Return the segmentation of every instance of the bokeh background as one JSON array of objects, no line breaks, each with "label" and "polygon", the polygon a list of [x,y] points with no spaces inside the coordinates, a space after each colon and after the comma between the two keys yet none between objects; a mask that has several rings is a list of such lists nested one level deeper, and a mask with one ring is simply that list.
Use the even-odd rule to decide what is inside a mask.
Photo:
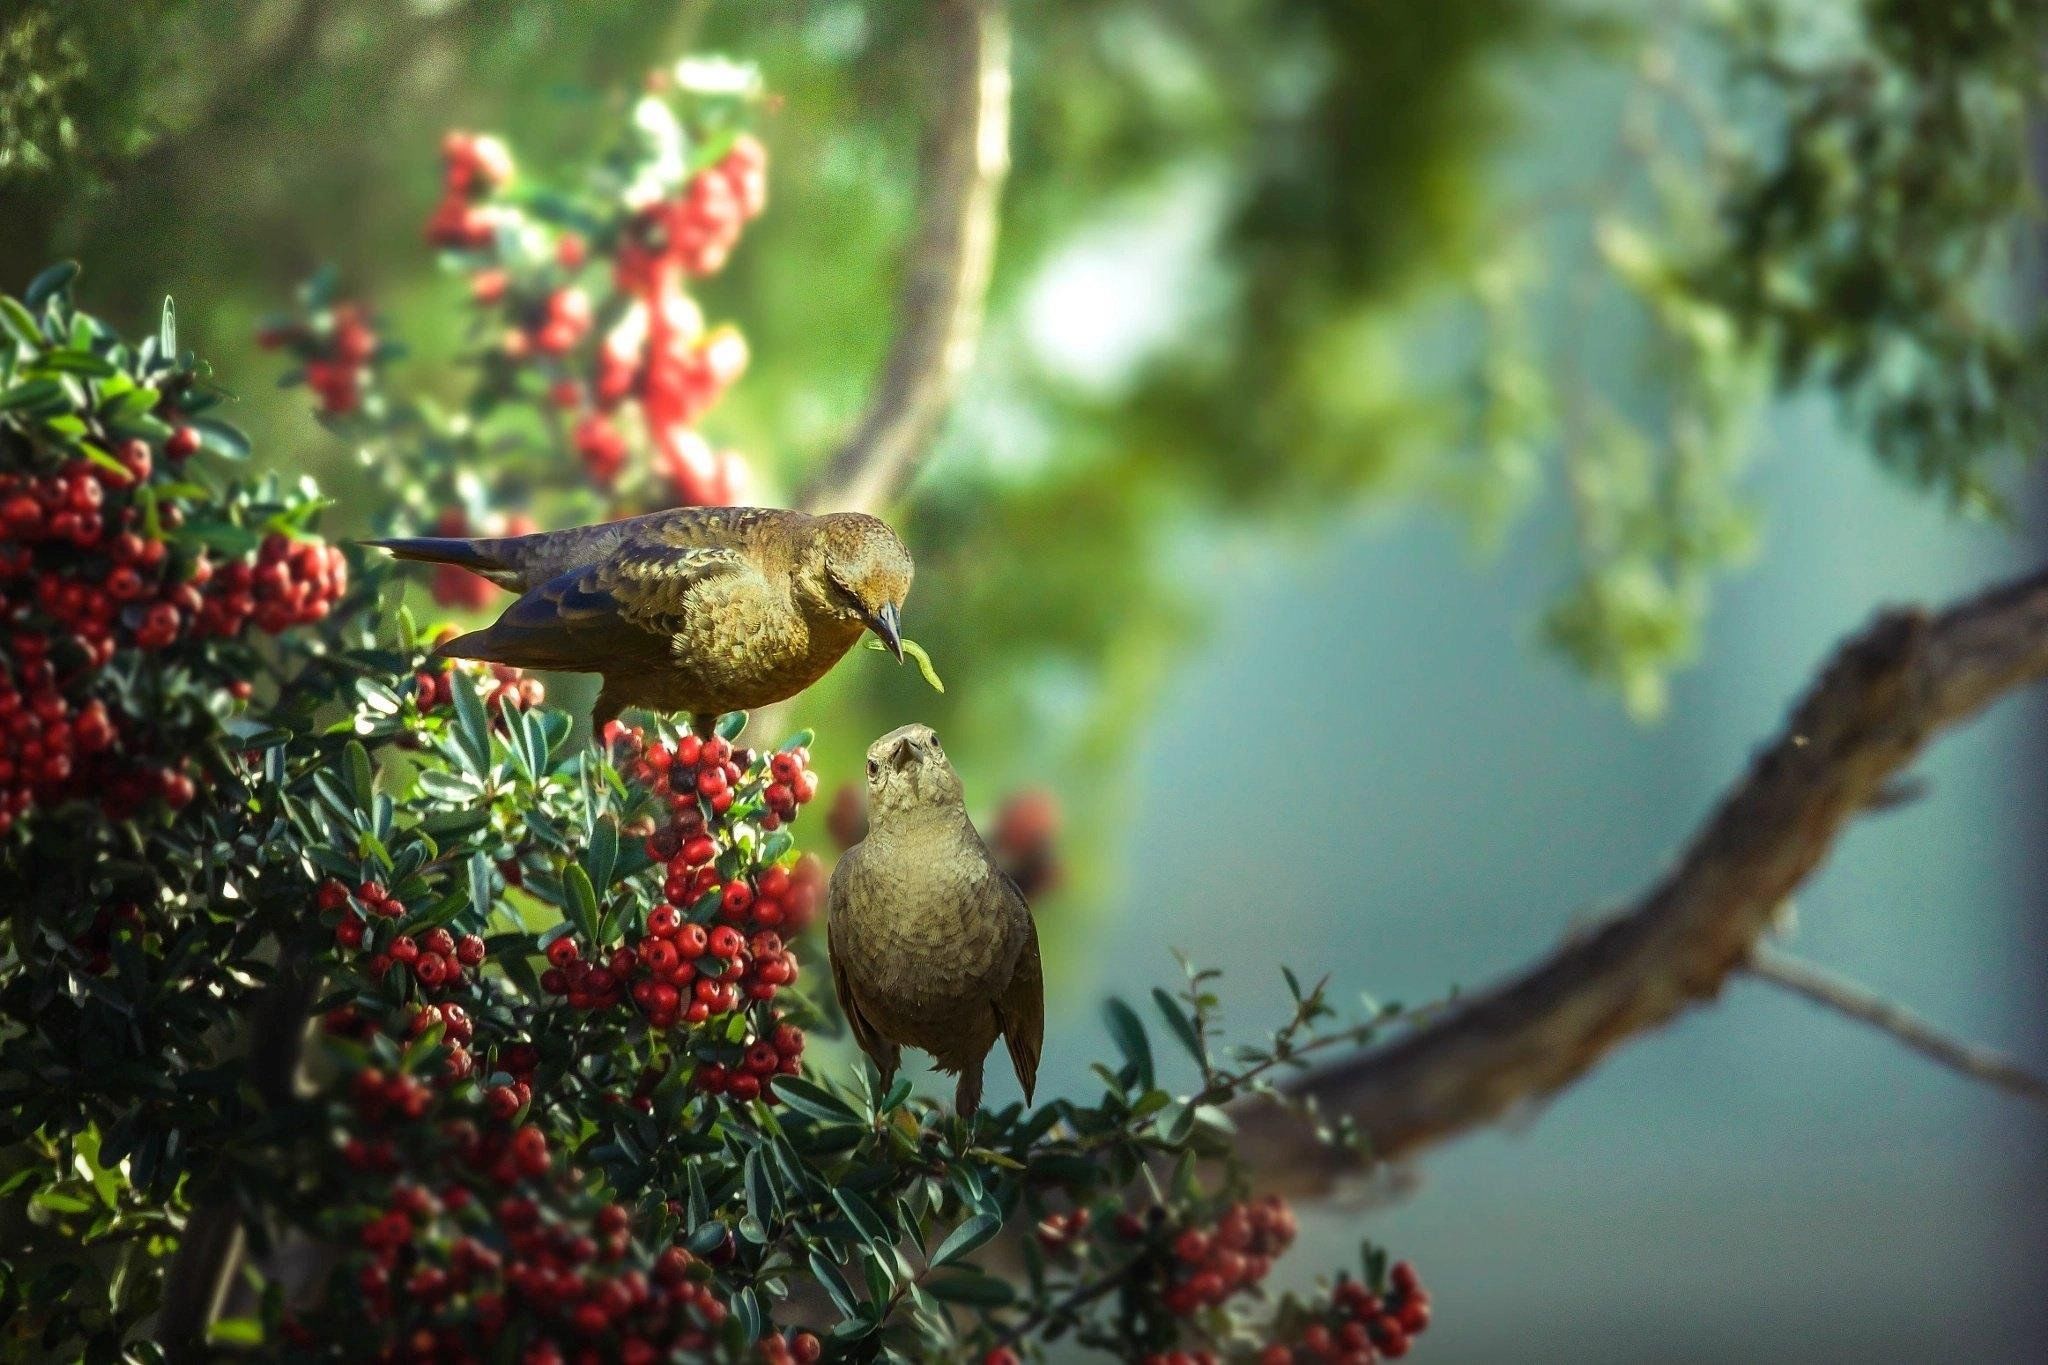
[{"label": "bokeh background", "polygon": [[[2048,554],[2038,477],[2028,475],[2039,284],[2023,188],[2041,25],[1995,4],[1616,5],[1088,0],[1016,7],[1012,168],[982,352],[931,461],[896,516],[921,564],[907,624],[948,678],[944,696],[858,652],[801,704],[828,785],[849,778],[867,737],[914,717],[940,728],[980,804],[1033,785],[1060,798],[1064,884],[1039,910],[1055,973],[1045,1087],[1078,1086],[1106,1047],[1098,1001],[1178,979],[1172,948],[1223,969],[1231,1015],[1251,1034],[1281,1010],[1281,961],[1382,1000],[1426,1001],[1513,968],[1657,872],[1841,635],[1887,601],[1947,599]],[[917,5],[267,0],[149,5],[73,0],[0,18],[0,271],[14,289],[49,259],[79,258],[94,309],[143,330],[171,292],[186,340],[214,361],[264,464],[312,472],[338,497],[330,528],[366,529],[370,481],[252,335],[325,262],[411,346],[393,379],[424,392],[459,393],[463,291],[421,242],[445,127],[500,131],[531,175],[568,174],[604,143],[643,72],[695,49],[759,62],[770,88],[771,208],[702,300],[748,333],[754,363],[710,422],[770,490],[792,489],[858,418],[889,336],[928,105],[930,57]],[[1304,1277],[1370,1231],[1423,1265],[1440,1307],[1432,1360],[2037,1360],[2048,1343],[2044,1117],[1761,985],[1738,980],[1722,1003],[1628,1047],[1541,1113],[1429,1155],[1404,1198],[1317,1209],[1291,1262]],[[1928,798],[1857,827],[1797,905],[1790,946],[1968,1034],[2048,1065],[2042,702],[2030,696],[1939,745]]]}]

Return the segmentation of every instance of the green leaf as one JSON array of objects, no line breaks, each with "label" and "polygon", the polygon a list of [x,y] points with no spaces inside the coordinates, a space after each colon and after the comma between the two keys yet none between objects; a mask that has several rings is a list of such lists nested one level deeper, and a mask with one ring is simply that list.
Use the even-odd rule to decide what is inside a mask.
[{"label": "green leaf", "polygon": [[1014,1301],[1017,1295],[1011,1285],[1001,1279],[968,1268],[945,1275],[934,1277],[924,1283],[925,1290],[940,1300],[974,1307],[991,1308],[1004,1306]]},{"label": "green leaf", "polygon": [[0,326],[19,343],[33,351],[40,351],[44,343],[33,316],[19,301],[10,296],[0,296]]},{"label": "green leaf", "polygon": [[210,418],[193,418],[189,423],[200,435],[202,448],[228,459],[239,461],[248,459],[252,451],[248,437],[237,428],[225,422]]},{"label": "green leaf", "polygon": [[492,902],[491,865],[487,855],[480,850],[472,853],[468,865],[469,892],[471,909],[480,922],[488,920]]},{"label": "green leaf", "polygon": [[1002,1223],[1001,1216],[983,1211],[964,1221],[953,1230],[932,1255],[930,1263],[934,1267],[943,1266],[969,1254],[989,1241],[1000,1230]]},{"label": "green leaf", "polygon": [[373,778],[373,768],[365,747],[358,740],[350,739],[344,749],[344,757],[351,790],[359,809],[368,810],[374,803]]},{"label": "green leaf", "polygon": [[1105,1018],[1113,1038],[1129,1067],[1134,1070],[1139,1090],[1152,1090],[1156,1083],[1153,1056],[1143,1023],[1129,1005],[1117,997],[1110,997],[1104,1004]]},{"label": "green leaf", "polygon": [[607,816],[600,816],[593,821],[588,847],[584,851],[583,864],[594,887],[609,888],[617,859],[619,845],[618,828],[615,821]]},{"label": "green leaf", "polygon": [[487,715],[473,682],[467,674],[457,670],[449,678],[458,725],[458,738],[476,773],[481,775],[489,772],[491,750]]},{"label": "green leaf", "polygon": [[759,1148],[748,1152],[743,1165],[745,1197],[749,1212],[765,1226],[772,1222],[779,1208],[779,1203],[773,1177]]},{"label": "green leaf", "polygon": [[30,309],[40,308],[46,301],[65,290],[80,273],[80,265],[75,261],[63,261],[47,268],[34,277],[24,292],[23,300]]},{"label": "green leaf", "polygon": [[809,1264],[814,1274],[845,1318],[861,1318],[861,1302],[846,1280],[839,1266],[821,1252],[814,1249],[809,1256]]},{"label": "green leaf", "polygon": [[248,1317],[216,1320],[206,1329],[209,1343],[254,1347],[261,1346],[265,1341],[264,1327],[259,1319]]},{"label": "green leaf", "polygon": [[[892,1235],[876,1210],[858,1193],[843,1187],[837,1187],[832,1190],[833,1199],[866,1241],[875,1246],[888,1246],[893,1240]],[[783,1091],[783,1084],[779,1082],[776,1087],[779,1094]]]},{"label": "green leaf", "polygon": [[1153,995],[1156,1005],[1172,1031],[1196,1062],[1206,1068],[1207,1064],[1206,1046],[1194,1023],[1174,998],[1162,988],[1154,988]]},{"label": "green leaf", "polygon": [[158,338],[158,354],[167,361],[174,361],[178,353],[177,341],[178,337],[174,302],[171,296],[166,295],[161,309]]},{"label": "green leaf", "polygon": [[64,390],[59,381],[49,378],[37,378],[20,383],[0,392],[0,412],[41,406],[54,400],[60,403],[64,402]]},{"label": "green leaf", "polygon": [[569,904],[564,907],[576,924],[580,933],[593,945],[599,941],[597,922],[597,901],[594,889],[587,874],[580,865],[570,864],[565,870],[563,882]]},{"label": "green leaf", "polygon": [[859,1115],[847,1104],[820,1085],[798,1076],[778,1076],[773,1087],[786,1106],[796,1112],[825,1123],[847,1123],[859,1121]]},{"label": "green leaf", "polygon": [[106,379],[117,373],[116,368],[104,358],[89,351],[65,348],[47,352],[35,362],[35,368],[51,372],[80,375],[94,379]]}]

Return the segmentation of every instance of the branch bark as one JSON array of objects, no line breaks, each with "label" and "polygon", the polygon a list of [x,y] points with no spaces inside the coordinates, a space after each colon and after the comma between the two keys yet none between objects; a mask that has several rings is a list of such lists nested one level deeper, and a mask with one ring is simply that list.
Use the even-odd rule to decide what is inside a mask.
[{"label": "branch bark", "polygon": [[[201,1201],[191,1212],[166,1277],[163,1298],[151,1336],[173,1361],[199,1360],[206,1357],[206,1335],[230,1287],[231,1272],[240,1259],[244,1242],[243,1209],[233,1197],[222,1195]],[[277,976],[254,1005],[249,1016],[245,1073],[248,1085],[265,1108],[278,1109],[295,1099],[309,1013],[320,984],[297,960],[282,961]]]},{"label": "branch bark", "polygon": [[928,8],[940,85],[937,118],[923,155],[918,229],[906,264],[897,326],[877,392],[857,429],[797,497],[794,505],[808,511],[852,510],[878,512],[906,488],[929,449],[977,344],[995,248],[1000,191],[1007,172],[1010,86],[1008,22],[1000,0],[942,0]]},{"label": "branch bark", "polygon": [[[1397,1040],[1296,1078],[1284,1090],[1290,1101],[1309,1101],[1325,1120],[1348,1117],[1378,1159],[1398,1159],[1554,1094],[1586,1073],[1616,1046],[1717,995],[1729,975],[1748,964],[1779,907],[1821,862],[1846,824],[1874,803],[1938,730],[1969,718],[2002,694],[2048,674],[2048,571],[2007,584],[1934,615],[1918,609],[1888,611],[1839,650],[1776,740],[1756,758],[1671,871],[1615,916],[1508,980],[1464,1000]],[[1312,1124],[1288,1106],[1262,1098],[1237,1112],[1242,1150],[1276,1188],[1315,1193],[1356,1167],[1316,1139]]]},{"label": "branch bark", "polygon": [[1760,946],[1747,965],[1749,974],[1883,1033],[1906,1047],[1957,1073],[2036,1103],[2048,1104],[2048,1078],[2035,1073],[2003,1054],[1952,1037],[1900,1005],[1848,979],[1788,955]]}]

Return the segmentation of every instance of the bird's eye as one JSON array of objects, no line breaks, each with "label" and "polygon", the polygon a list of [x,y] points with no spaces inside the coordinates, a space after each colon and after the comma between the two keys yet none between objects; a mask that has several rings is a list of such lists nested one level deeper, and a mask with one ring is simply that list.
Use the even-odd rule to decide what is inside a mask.
[{"label": "bird's eye", "polygon": [[934,752],[939,752],[941,748],[939,740],[935,732],[930,735],[931,746]]},{"label": "bird's eye", "polygon": [[871,779],[879,775],[880,767],[878,761],[871,759],[867,763],[867,771],[868,775]]}]

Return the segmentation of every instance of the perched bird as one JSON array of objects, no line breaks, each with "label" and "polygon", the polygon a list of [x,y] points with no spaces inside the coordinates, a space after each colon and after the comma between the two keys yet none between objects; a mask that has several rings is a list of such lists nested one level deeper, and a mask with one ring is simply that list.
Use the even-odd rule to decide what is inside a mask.
[{"label": "perched bird", "polygon": [[1032,1099],[1043,1034],[1043,978],[1035,924],[1023,896],[996,864],[964,809],[962,786],[930,727],[909,724],[876,740],[867,752],[868,833],[842,856],[831,878],[828,897],[828,940],[836,996],[858,1043],[878,1067],[885,1085],[893,1079],[902,1045],[928,1051],[942,1072],[957,1073],[956,1110],[970,1116],[979,1105],[985,1056],[1000,1033],[1028,1102]]},{"label": "perched bird", "polygon": [[540,669],[602,674],[592,722],[600,728],[627,706],[690,714],[694,730],[709,736],[719,714],[758,707],[793,696],[819,679],[866,630],[874,630],[901,662],[900,613],[914,573],[911,557],[900,539],[880,520],[858,512],[814,516],[786,509],[694,506],[565,530],[502,538],[425,537],[372,540],[400,559],[458,566],[522,595],[487,629],[467,633],[439,647],[434,653]]}]

